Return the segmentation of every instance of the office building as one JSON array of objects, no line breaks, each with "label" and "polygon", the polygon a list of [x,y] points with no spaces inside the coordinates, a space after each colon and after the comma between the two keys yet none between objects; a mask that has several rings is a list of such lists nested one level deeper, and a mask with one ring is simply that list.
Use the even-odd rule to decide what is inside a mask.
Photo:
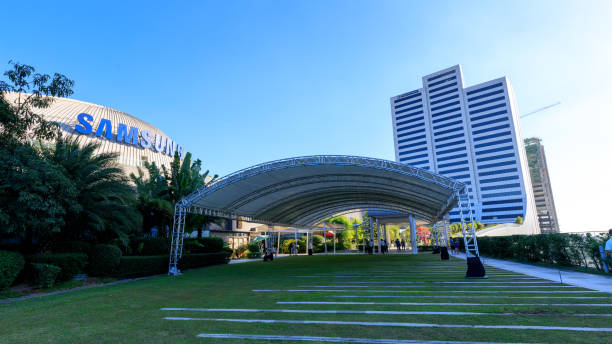
[{"label": "office building", "polygon": [[559,228],[552,190],[548,170],[544,148],[539,138],[529,138],[524,141],[530,173],[539,225],[542,233],[559,233]]},{"label": "office building", "polygon": [[[423,77],[421,88],[391,98],[391,105],[396,161],[435,172],[453,178],[466,184],[471,207],[477,221],[487,224],[498,223],[513,223],[520,216],[524,223],[525,235],[539,232],[535,215],[535,209],[526,156],[521,137],[516,101],[509,80],[503,77],[465,88],[461,67],[457,65]],[[450,214],[451,223],[460,220],[459,208],[455,208]],[[469,207],[465,201],[463,211]]]}]

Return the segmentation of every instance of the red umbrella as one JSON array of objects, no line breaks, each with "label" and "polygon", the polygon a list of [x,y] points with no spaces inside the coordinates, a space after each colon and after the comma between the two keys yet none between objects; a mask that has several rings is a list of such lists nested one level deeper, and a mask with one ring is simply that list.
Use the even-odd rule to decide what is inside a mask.
[{"label": "red umbrella", "polygon": [[330,231],[327,231],[325,234],[326,237],[334,237],[334,233]]}]

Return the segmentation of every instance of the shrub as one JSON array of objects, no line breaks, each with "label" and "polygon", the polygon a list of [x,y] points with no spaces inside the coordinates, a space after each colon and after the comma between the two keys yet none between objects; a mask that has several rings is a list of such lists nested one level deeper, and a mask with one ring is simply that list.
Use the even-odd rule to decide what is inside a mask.
[{"label": "shrub", "polygon": [[317,252],[322,252],[324,251],[324,247],[323,244],[324,240],[323,236],[317,235],[313,235],[312,238],[313,247],[313,251],[319,253]]},{"label": "shrub", "polygon": [[244,244],[242,245],[241,245],[235,249],[236,256],[239,258],[246,256],[247,250],[247,246],[248,245]]},{"label": "shrub", "polygon": [[168,269],[169,259],[169,255],[156,255],[154,256],[131,256],[121,257],[119,265],[113,275],[120,278],[133,278],[167,273]]},{"label": "shrub", "polygon": [[91,249],[91,244],[87,242],[81,241],[61,241],[55,243],[53,247],[53,252],[56,253],[75,253],[75,252],[88,254]]},{"label": "shrub", "polygon": [[523,224],[523,218],[521,216],[517,216],[516,220],[515,218],[515,223],[518,224]]},{"label": "shrub", "polygon": [[217,252],[215,253],[187,254],[182,257],[179,263],[179,268],[182,270],[201,267],[212,265],[225,264],[229,261],[229,255],[225,252]]},{"label": "shrub", "polygon": [[202,253],[208,253],[219,252],[223,250],[224,246],[225,243],[223,239],[218,237],[205,237],[198,240],[200,243],[204,248]]},{"label": "shrub", "polygon": [[90,256],[89,271],[91,275],[98,276],[107,276],[112,274],[119,265],[122,254],[120,249],[117,246],[100,244],[93,247]]},{"label": "shrub", "polygon": [[35,285],[39,288],[49,288],[53,287],[57,278],[61,271],[61,268],[50,264],[32,263],[33,279]]},{"label": "shrub", "polygon": [[[289,248],[290,244],[294,242],[294,239],[290,239],[282,241],[280,249],[281,253],[289,254]],[[298,239],[298,244],[297,242],[298,248],[298,253],[305,253],[306,251],[306,243],[305,239]]]},{"label": "shrub", "polygon": [[149,256],[169,254],[169,249],[170,243],[167,238],[163,237],[139,237],[131,240],[130,245],[132,250],[132,254],[135,255]]},{"label": "shrub", "polygon": [[61,271],[58,277],[58,281],[67,281],[72,279],[77,274],[82,272],[87,262],[88,258],[85,253],[61,253],[57,254],[44,254],[29,256],[27,258],[28,262],[35,263],[49,264],[61,268]]},{"label": "shrub", "polygon": [[0,251],[0,291],[12,285],[15,279],[23,268],[25,263],[24,259],[22,255],[16,252],[4,251]]}]

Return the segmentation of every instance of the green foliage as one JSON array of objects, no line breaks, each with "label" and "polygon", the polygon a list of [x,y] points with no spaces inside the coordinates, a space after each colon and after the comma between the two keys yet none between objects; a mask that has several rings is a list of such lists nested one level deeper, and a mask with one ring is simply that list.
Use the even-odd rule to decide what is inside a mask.
[{"label": "green foliage", "polygon": [[603,270],[601,263],[598,246],[604,245],[605,240],[602,236],[598,237],[594,237],[589,234],[585,235],[558,233],[552,234],[528,235],[519,235],[500,237],[479,237],[478,242],[479,250],[481,254],[488,256],[506,259],[511,259],[536,263],[540,262],[564,266],[585,267],[593,267],[601,271]]},{"label": "green foliage", "polygon": [[229,260],[229,252],[218,252],[216,253],[211,253],[189,254],[184,255],[181,259],[179,263],[179,268],[182,270],[220,264],[226,264]]},{"label": "green foliage", "polygon": [[25,261],[23,257],[20,253],[7,251],[0,251],[0,291],[12,285],[15,279],[21,271],[23,269]]},{"label": "green foliage", "polygon": [[80,208],[77,202],[77,191],[73,182],[52,162],[44,158],[37,149],[29,145],[7,145],[0,142],[0,199],[0,236],[19,238],[24,241],[27,251],[34,251],[33,243],[37,242],[42,247],[51,242],[53,236],[60,232],[66,225],[66,214],[70,211],[78,211]]},{"label": "green foliage", "polygon": [[[280,253],[288,254],[290,253],[289,248],[290,244],[295,242],[295,240],[293,239],[286,239],[288,240],[283,240],[281,243],[280,249]],[[306,251],[306,243],[305,239],[298,239],[297,246],[298,244],[298,253],[305,253]]]},{"label": "green foliage", "polygon": [[519,224],[523,224],[523,218],[521,216],[517,216],[515,220],[515,223],[521,225]]},{"label": "green foliage", "polygon": [[120,262],[113,276],[120,278],[133,278],[167,273],[168,269],[168,263],[169,259],[168,255],[155,255],[151,256],[133,256],[121,257]]},{"label": "green foliage", "polygon": [[240,258],[245,257],[248,249],[246,244],[245,244],[238,246],[235,250],[235,254],[237,258]]},{"label": "green foliage", "polygon": [[98,238],[98,242],[108,242],[118,237],[125,243],[129,242],[127,234],[142,226],[140,214],[132,206],[135,201],[135,196],[131,185],[116,161],[117,153],[95,153],[101,144],[91,143],[79,146],[78,138],[58,138],[53,149],[45,150],[46,159],[53,162],[60,168],[76,187],[78,207],[69,208],[66,215],[71,221],[67,222],[61,236],[73,239],[83,238],[85,229]]},{"label": "green foliage", "polygon": [[82,272],[88,261],[88,256],[84,253],[61,253],[57,254],[42,254],[30,256],[27,257],[27,261],[31,263],[38,263],[52,265],[61,268],[61,272],[57,277],[57,281],[69,281],[76,275]]},{"label": "green foliage", "polygon": [[255,242],[249,242],[247,245],[247,252],[246,254],[248,258],[258,258],[262,255],[261,254],[259,243]]},{"label": "green foliage", "polygon": [[[74,82],[63,75],[56,73],[52,76],[45,74],[35,73],[35,68],[31,66],[9,61],[12,68],[4,73],[8,81],[0,80],[0,142],[11,144],[24,144],[34,140],[50,140],[58,136],[57,125],[44,120],[41,115],[36,113],[38,109],[48,108],[54,100],[52,97],[66,97],[72,94]],[[15,92],[20,93],[15,102],[7,102],[4,97],[5,92]]]},{"label": "green foliage", "polygon": [[[192,163],[191,153],[187,152],[182,160],[176,152],[169,170],[163,164],[160,169],[155,163],[144,163],[148,173],[148,178],[142,170],[138,168],[138,175],[130,174],[131,181],[136,185],[137,197],[137,209],[142,213],[144,230],[154,226],[164,228],[171,223],[175,205],[179,200],[206,185],[209,171],[202,172],[202,162],[198,159]],[[194,214],[186,217],[185,231],[190,232],[195,229],[198,233],[198,238],[202,239],[202,230],[207,223],[221,223],[221,219],[214,217]],[[217,178],[216,174],[211,181]]]},{"label": "green foliage", "polygon": [[39,288],[50,288],[54,286],[57,278],[61,272],[61,268],[50,264],[32,263],[33,277],[33,281],[35,286]]},{"label": "green foliage", "polygon": [[169,249],[170,243],[167,237],[137,237],[130,240],[130,245],[132,248],[132,254],[136,255],[147,256],[161,255],[169,253]]},{"label": "green foliage", "polygon": [[58,241],[53,244],[53,252],[58,253],[65,253],[76,252],[88,254],[90,251],[92,246],[91,243],[83,241]]},{"label": "green foliage", "polygon": [[216,237],[206,237],[199,239],[190,239],[184,241],[184,249],[189,253],[208,253],[219,252],[223,251],[225,243],[222,238]]},{"label": "green foliage", "polygon": [[93,247],[90,255],[89,268],[90,274],[94,276],[111,276],[119,265],[122,254],[120,249],[114,245],[108,245],[100,244]]},{"label": "green foliage", "polygon": [[320,235],[313,235],[312,237],[313,251],[316,253],[324,252],[324,248],[323,243],[324,245],[324,237]]}]

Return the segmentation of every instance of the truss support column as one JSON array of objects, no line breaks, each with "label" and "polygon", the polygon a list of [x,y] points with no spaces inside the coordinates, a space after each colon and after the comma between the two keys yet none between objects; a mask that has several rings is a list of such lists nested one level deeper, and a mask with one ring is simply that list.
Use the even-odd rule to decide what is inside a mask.
[{"label": "truss support column", "polygon": [[278,255],[280,252],[280,230],[277,230],[277,247],[276,254]]},{"label": "truss support column", "polygon": [[[476,236],[474,225],[473,216],[471,209],[469,194],[466,192],[462,195],[458,193],[457,196],[459,200],[460,221],[464,241],[467,266],[466,278],[486,278],[486,273],[483,265],[479,257],[479,253],[477,245]],[[467,230],[464,221],[463,204],[463,200],[461,196],[465,196],[469,211],[469,220],[472,225]]]},{"label": "truss support column", "polygon": [[168,275],[175,276],[180,275],[181,273],[178,267],[179,260],[182,258],[183,244],[184,230],[186,213],[186,209],[178,203],[175,206],[175,210],[173,224],[173,228],[171,238],[170,256],[169,263],[169,268]]},{"label": "truss support column", "polygon": [[324,246],[324,251],[326,255],[327,253],[327,241],[326,237],[327,239],[326,232],[326,224],[324,221],[323,226],[323,230]]},{"label": "truss support column", "polygon": [[414,218],[415,217],[411,215],[409,218],[410,232],[411,238],[412,254],[418,254],[418,249],[416,227],[416,222]]},{"label": "truss support column", "polygon": [[448,221],[444,220],[444,234],[446,241],[446,247],[449,248],[450,248],[450,238],[448,232],[447,226],[447,222]]},{"label": "truss support column", "polygon": [[336,254],[336,231],[334,228],[333,233],[333,253]]},{"label": "truss support column", "polygon": [[299,248],[297,238],[297,229],[298,228],[294,227],[294,246],[296,249],[296,255],[299,254]]},{"label": "truss support column", "polygon": [[[373,221],[372,217],[369,217],[370,236],[370,240],[368,243],[368,249],[370,249],[370,241],[372,244],[372,251],[373,251],[374,235],[373,225]],[[372,254],[375,252],[371,252],[369,252]]]},{"label": "truss support column", "polygon": [[381,254],[381,233],[379,221],[380,220],[376,219],[376,226],[377,242],[378,254]]},{"label": "truss support column", "polygon": [[358,233],[358,226],[354,226],[355,230],[355,236],[356,248],[356,252],[359,253],[359,249],[358,248],[359,244]]}]

